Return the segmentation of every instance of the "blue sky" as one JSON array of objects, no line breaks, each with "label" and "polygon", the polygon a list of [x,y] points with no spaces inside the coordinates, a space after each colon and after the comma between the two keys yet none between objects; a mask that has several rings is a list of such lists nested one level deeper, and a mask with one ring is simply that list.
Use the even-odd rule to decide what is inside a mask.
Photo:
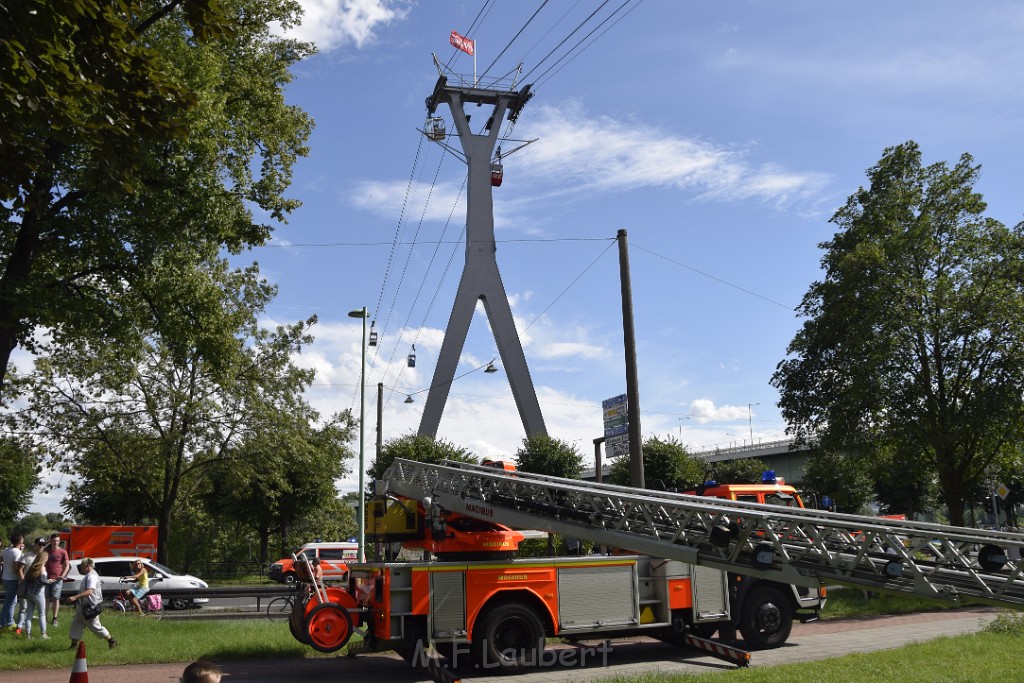
[{"label": "blue sky", "polygon": [[[630,2],[595,43],[547,71],[552,62],[622,2],[610,2],[548,61],[541,62],[601,1],[408,2],[395,0],[301,0],[308,18],[293,34],[317,43],[321,52],[297,66],[287,99],[316,118],[309,157],[298,162],[291,194],[303,203],[269,245],[246,254],[280,290],[266,323],[285,323],[317,314],[316,341],[297,361],[319,371],[308,399],[324,413],[357,406],[361,327],[347,312],[367,305],[382,342],[367,359],[367,454],[373,453],[376,383],[385,383],[384,439],[416,430],[463,265],[464,164],[421,138],[426,99],[438,77],[430,53],[470,76],[474,61],[447,44],[452,29],[476,40],[478,71],[490,65],[539,7],[537,15],[487,75],[510,73],[521,62],[535,91],[512,135],[537,141],[505,160],[504,183],[494,193],[498,261],[550,435],[575,443],[588,458],[602,429],[600,402],[625,390],[615,233],[629,231],[643,435],[674,435],[694,450],[783,437],[785,429],[769,379],[800,323],[793,310],[819,273],[819,243],[832,237],[831,215],[861,184],[886,147],[916,139],[927,162],[954,162],[967,151],[984,167],[978,188],[989,202],[989,215],[1009,225],[1019,222],[1024,105],[1024,5],[1016,2],[743,0]],[[525,436],[504,374],[476,371],[454,382],[438,434],[483,456],[512,454]],[[457,374],[481,367],[498,355],[487,321],[478,307]],[[417,367],[404,367],[412,343],[416,343]],[[354,475],[338,486],[353,489]]]}]

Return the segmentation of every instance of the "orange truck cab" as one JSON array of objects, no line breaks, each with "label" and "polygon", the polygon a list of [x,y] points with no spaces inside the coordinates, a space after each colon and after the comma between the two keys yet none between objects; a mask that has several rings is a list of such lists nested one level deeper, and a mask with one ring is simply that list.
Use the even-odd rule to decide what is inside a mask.
[{"label": "orange truck cab", "polygon": [[690,495],[695,495],[719,498],[727,500],[792,507],[805,507],[798,492],[793,486],[787,485],[782,477],[777,477],[773,470],[766,470],[762,475],[762,481],[758,484],[720,484],[714,481],[707,481],[693,490],[681,492]]}]

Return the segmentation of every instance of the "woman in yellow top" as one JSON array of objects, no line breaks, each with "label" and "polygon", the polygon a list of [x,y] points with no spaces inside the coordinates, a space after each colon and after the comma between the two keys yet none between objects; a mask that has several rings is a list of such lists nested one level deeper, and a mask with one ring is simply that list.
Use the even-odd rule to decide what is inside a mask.
[{"label": "woman in yellow top", "polygon": [[137,586],[128,591],[128,596],[136,612],[141,616],[143,612],[140,601],[149,591],[149,587],[148,572],[141,559],[137,559],[132,562],[131,568],[135,573],[131,575],[121,577],[121,581],[133,581],[137,582]]}]

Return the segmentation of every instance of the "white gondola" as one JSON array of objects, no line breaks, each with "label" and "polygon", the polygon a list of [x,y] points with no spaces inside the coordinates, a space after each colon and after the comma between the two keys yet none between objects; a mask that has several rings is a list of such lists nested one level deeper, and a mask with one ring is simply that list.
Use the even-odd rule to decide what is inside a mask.
[{"label": "white gondola", "polygon": [[369,336],[368,345],[374,347],[378,345],[378,332],[374,329],[375,321],[371,321],[371,328],[369,332]]},{"label": "white gondola", "polygon": [[407,359],[407,366],[411,368],[415,368],[416,364],[415,343],[412,346],[412,351],[408,354]]},{"label": "white gondola", "polygon": [[446,129],[444,119],[440,117],[429,117],[425,123],[425,130],[428,136],[431,140],[438,141],[444,140],[446,136]]}]

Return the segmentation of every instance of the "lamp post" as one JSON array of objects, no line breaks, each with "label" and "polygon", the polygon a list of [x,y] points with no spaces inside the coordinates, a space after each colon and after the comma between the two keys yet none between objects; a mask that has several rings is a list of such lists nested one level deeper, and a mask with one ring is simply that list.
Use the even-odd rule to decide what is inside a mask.
[{"label": "lamp post", "polygon": [[359,451],[359,462],[358,485],[359,489],[358,502],[358,563],[365,563],[365,456],[364,435],[365,413],[365,377],[366,355],[366,321],[369,316],[367,307],[348,312],[348,316],[354,318],[360,318],[362,322],[361,352],[360,391]]},{"label": "lamp post", "polygon": [[752,409],[751,411],[753,405],[759,405],[759,401],[754,403],[748,403],[748,425],[750,432],[751,447],[753,446],[752,425]]}]

